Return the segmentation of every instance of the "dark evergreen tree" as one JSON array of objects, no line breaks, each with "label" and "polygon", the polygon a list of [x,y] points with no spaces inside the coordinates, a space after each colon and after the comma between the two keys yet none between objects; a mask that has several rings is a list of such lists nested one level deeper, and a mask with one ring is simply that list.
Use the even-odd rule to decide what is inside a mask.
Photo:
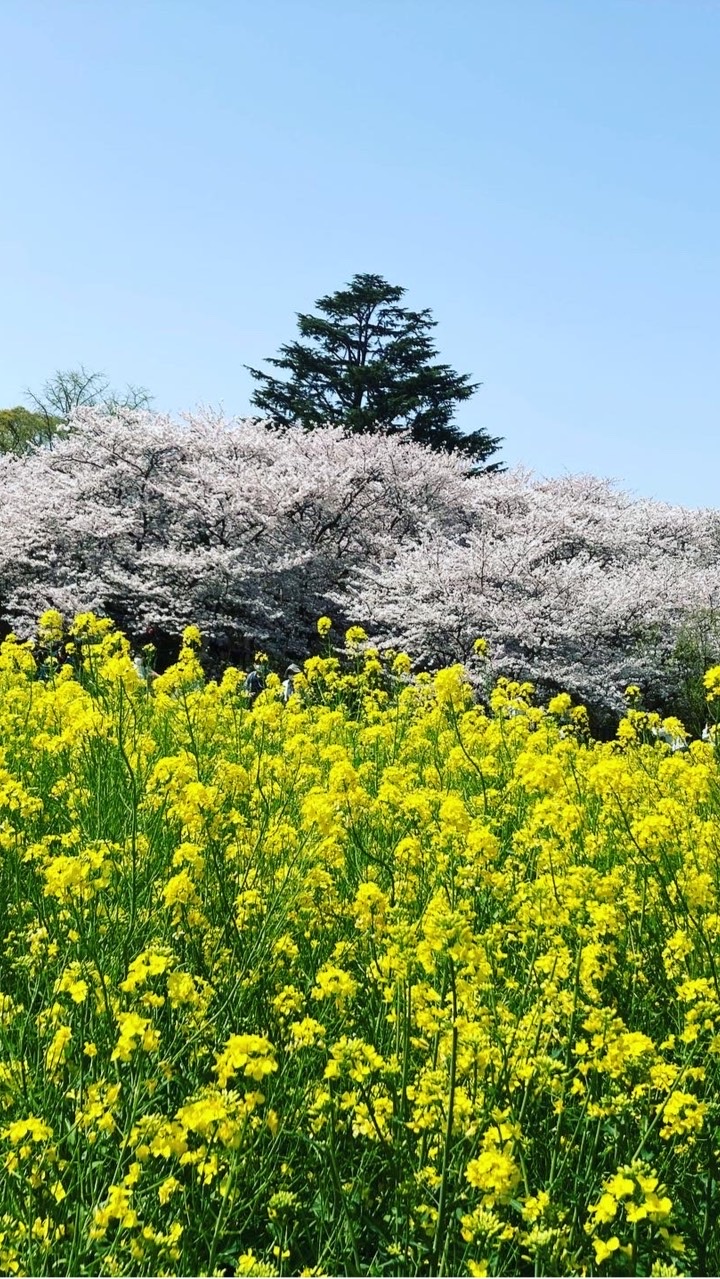
[{"label": "dark evergreen tree", "polygon": [[501,441],[481,429],[465,435],[452,421],[456,406],[472,397],[479,384],[436,361],[437,352],[430,334],[436,324],[429,309],[412,312],[399,304],[405,290],[373,274],[356,274],[346,287],[315,302],[320,314],[298,314],[300,339],[281,346],[279,356],[266,362],[287,374],[286,379],[249,367],[258,385],[251,402],[271,419],[283,425],[297,423],[306,429],[324,425],[340,425],[355,433],[408,431],[413,439],[438,450],[461,451],[471,459],[475,469],[499,470],[500,462],[486,463]]}]

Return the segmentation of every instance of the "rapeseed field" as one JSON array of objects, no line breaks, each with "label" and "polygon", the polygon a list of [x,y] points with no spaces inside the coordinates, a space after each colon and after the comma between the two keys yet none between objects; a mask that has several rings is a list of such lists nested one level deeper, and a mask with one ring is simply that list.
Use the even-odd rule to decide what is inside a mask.
[{"label": "rapeseed field", "polygon": [[[348,634],[347,656],[310,658],[286,704],[276,677],[250,706],[237,670],[207,682],[198,659],[199,633],[189,627],[178,662],[150,685],[134,667],[127,640],[106,622],[84,614],[73,623],[68,663],[37,663],[32,645],[9,638],[0,651],[0,1273],[11,1275],[292,1275],[717,1274],[720,1270],[720,1121],[718,1095],[720,1048],[720,775],[714,737],[673,750],[683,730],[631,705],[614,742],[592,743],[583,712],[562,695],[537,708],[529,686],[500,681],[483,709],[458,666],[413,678],[406,655],[378,655],[357,628]],[[62,621],[48,612],[40,625],[46,652],[61,642]],[[711,712],[720,689],[720,668],[705,677]]]}]

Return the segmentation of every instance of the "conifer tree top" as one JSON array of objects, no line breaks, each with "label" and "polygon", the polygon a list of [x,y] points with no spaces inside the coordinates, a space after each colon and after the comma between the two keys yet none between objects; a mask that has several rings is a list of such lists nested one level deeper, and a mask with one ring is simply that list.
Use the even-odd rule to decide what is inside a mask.
[{"label": "conifer tree top", "polygon": [[[452,421],[456,406],[470,398],[480,385],[440,362],[430,332],[436,325],[430,310],[413,311],[400,304],[405,291],[376,274],[356,274],[344,288],[316,300],[318,314],[298,313],[299,339],[281,346],[278,356],[265,361],[288,376],[282,377],[253,368],[249,370],[258,385],[251,402],[275,421],[284,425],[296,423],[307,429],[325,425],[339,425],[354,433],[408,431],[413,439],[436,449],[463,452],[480,464],[496,451],[499,440],[481,429],[466,436]],[[497,462],[484,469],[499,469]]]}]

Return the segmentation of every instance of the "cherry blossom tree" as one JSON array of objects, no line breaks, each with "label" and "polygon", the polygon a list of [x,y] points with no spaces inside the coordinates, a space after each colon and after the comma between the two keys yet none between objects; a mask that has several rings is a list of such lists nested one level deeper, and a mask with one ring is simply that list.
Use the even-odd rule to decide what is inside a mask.
[{"label": "cherry blossom tree", "polygon": [[335,428],[307,434],[298,430],[272,431],[253,420],[226,422],[212,413],[189,415],[179,423],[157,413],[80,411],[74,416],[72,434],[53,449],[19,459],[3,459],[0,472],[6,532],[0,551],[0,610],[18,632],[28,633],[39,611],[51,604],[65,612],[90,608],[106,612],[135,635],[152,625],[173,633],[194,619],[217,646],[232,649],[242,642],[304,654],[319,615],[356,567],[381,562],[391,548],[417,537],[431,522],[452,529],[463,490],[462,465],[390,437],[352,437]]},{"label": "cherry blossom tree", "polygon": [[620,708],[624,686],[638,682],[655,703],[669,702],[680,674],[674,657],[679,630],[693,615],[716,607],[720,599],[720,521],[716,512],[697,511],[646,500],[634,500],[605,481],[579,476],[540,482],[521,470],[474,481],[469,487],[473,509],[470,531],[426,535],[403,548],[393,559],[357,575],[355,585],[356,610],[372,619],[387,637],[429,663],[465,658],[476,635],[489,639],[495,670],[540,684],[546,691],[563,688],[596,707]]},{"label": "cherry blossom tree", "polygon": [[190,621],[199,623],[214,659],[245,662],[259,646],[281,659],[305,655],[316,641],[316,617],[329,612],[339,625],[360,622],[377,643],[405,647],[419,664],[468,659],[476,636],[488,639],[494,671],[534,681],[544,690],[563,688],[600,711],[618,710],[626,683],[640,683],[652,704],[669,705],[682,682],[677,643],[698,616],[715,615],[720,605],[720,519],[717,513],[634,499],[606,481],[580,476],[540,481],[523,470],[471,477],[458,457],[431,451],[401,436],[344,434],[340,428],[270,430],[259,420],[227,420],[209,411],[177,420],[147,411],[90,409],[76,412],[68,438],[22,457],[0,457],[3,538],[0,543],[0,618],[22,635],[32,634],[38,614],[51,605],[68,614],[90,608],[109,615],[137,638],[153,627],[171,637]]}]

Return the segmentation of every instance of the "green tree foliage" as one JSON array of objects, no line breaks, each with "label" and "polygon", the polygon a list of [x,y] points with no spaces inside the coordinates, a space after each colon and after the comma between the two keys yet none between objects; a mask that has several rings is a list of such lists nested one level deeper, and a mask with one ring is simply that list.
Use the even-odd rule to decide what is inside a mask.
[{"label": "green tree foliage", "polygon": [[438,450],[459,451],[471,458],[477,470],[502,470],[498,461],[485,465],[501,441],[481,429],[464,435],[452,421],[456,406],[472,397],[479,384],[436,360],[437,352],[430,333],[436,324],[429,309],[411,311],[399,304],[405,290],[373,274],[356,274],[346,287],[315,302],[320,314],[298,314],[299,339],[282,346],[278,356],[265,361],[289,376],[284,379],[251,367],[249,371],[258,384],[252,402],[273,420],[284,425],[298,423],[307,430],[324,425],[339,425],[354,433],[409,431],[414,440]]},{"label": "green tree foliage", "polygon": [[59,419],[37,412],[33,412],[22,406],[0,410],[0,453],[13,453],[22,454],[39,445],[47,442],[54,435],[59,424]]},{"label": "green tree foliage", "polygon": [[676,688],[675,707],[678,715],[694,735],[700,735],[708,717],[706,690],[703,677],[707,670],[720,662],[720,613],[716,607],[692,610],[681,624],[671,656],[669,674]]}]

